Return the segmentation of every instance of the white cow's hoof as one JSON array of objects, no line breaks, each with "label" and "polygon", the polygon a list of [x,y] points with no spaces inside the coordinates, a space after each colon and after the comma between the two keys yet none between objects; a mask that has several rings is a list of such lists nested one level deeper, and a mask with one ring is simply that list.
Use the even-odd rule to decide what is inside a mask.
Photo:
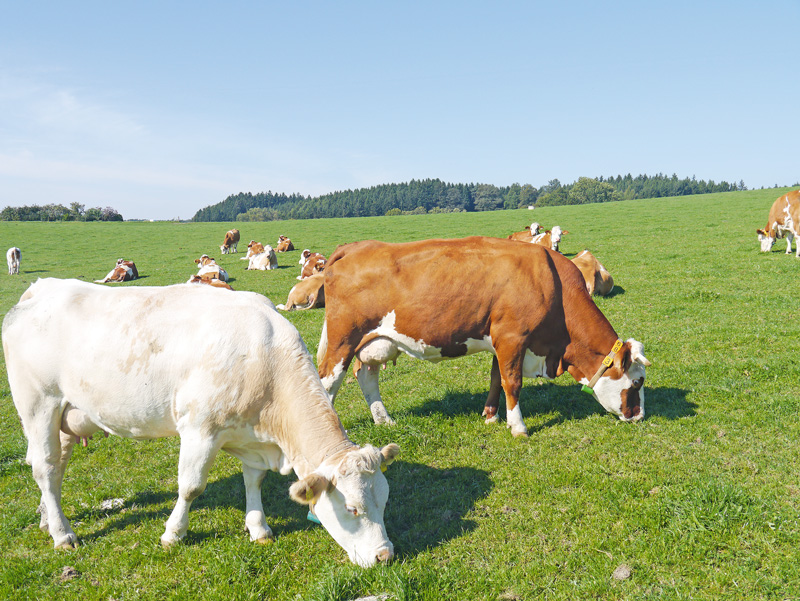
[{"label": "white cow's hoof", "polygon": [[165,550],[170,549],[176,546],[180,542],[180,538],[174,535],[168,535],[166,534],[161,537],[160,541],[162,546]]},{"label": "white cow's hoof", "polygon": [[499,418],[497,414],[494,415],[485,419],[485,424],[495,424],[499,422]]},{"label": "white cow's hoof", "polygon": [[74,550],[78,548],[79,545],[76,534],[69,534],[54,544],[54,548],[58,550]]}]

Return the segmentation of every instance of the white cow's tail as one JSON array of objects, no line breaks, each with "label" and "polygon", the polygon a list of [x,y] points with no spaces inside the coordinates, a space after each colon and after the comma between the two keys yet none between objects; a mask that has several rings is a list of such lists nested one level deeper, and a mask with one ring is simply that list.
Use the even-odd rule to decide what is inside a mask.
[{"label": "white cow's tail", "polygon": [[324,321],[317,353],[317,365],[319,366],[327,350],[328,341],[327,332],[327,321]]}]

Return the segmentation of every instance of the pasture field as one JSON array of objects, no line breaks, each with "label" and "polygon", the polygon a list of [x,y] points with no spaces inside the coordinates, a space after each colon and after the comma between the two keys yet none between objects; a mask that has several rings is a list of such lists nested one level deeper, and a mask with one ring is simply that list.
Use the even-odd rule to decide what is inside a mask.
[{"label": "pasture field", "polygon": [[[0,223],[0,248],[22,248],[21,276],[0,275],[0,311],[3,315],[38,277],[101,279],[119,257],[135,260],[142,278],[120,286],[161,286],[186,281],[195,271],[193,260],[205,251],[229,271],[234,289],[256,291],[282,304],[299,271],[299,252],[306,247],[329,255],[339,243],[371,238],[394,241],[479,234],[505,236],[534,220],[569,230],[561,245],[568,258],[588,247],[611,272],[617,286],[613,296],[596,301],[622,338],[636,337],[653,363],[646,376],[646,420],[629,425],[604,412],[567,374],[549,383],[526,379],[520,405],[531,438],[515,440],[503,424],[485,425],[480,415],[488,388],[491,357],[485,353],[436,365],[404,358],[381,374],[383,398],[397,426],[375,426],[355,380],[347,378],[335,404],[350,437],[359,444],[399,443],[402,454],[386,473],[391,489],[385,517],[397,560],[365,571],[350,564],[343,550],[287,496],[293,478],[270,473],[263,484],[265,511],[278,540],[267,546],[251,544],[244,528],[244,488],[238,461],[222,453],[216,460],[206,491],[193,503],[186,542],[166,552],[158,541],[177,496],[178,439],[142,441],[96,437],[87,448],[76,447],[64,484],[63,507],[82,543],[75,552],[54,552],[51,539],[38,530],[38,490],[25,460],[25,441],[2,368],[0,379],[0,597],[18,599],[300,599],[342,601],[384,592],[399,600],[660,599],[800,599],[800,322],[797,311],[799,262],[779,240],[770,254],[760,254],[754,229],[764,226],[771,202],[785,190],[777,189],[607,204],[484,213],[236,224],[123,223]],[[251,239],[274,245],[280,233],[291,237],[297,250],[279,256],[280,270],[246,273],[243,249]],[[315,355],[323,318],[323,309],[287,314]],[[229,227],[241,229],[240,253],[223,257],[217,248]],[[108,499],[123,499],[122,508],[100,509]],[[631,570],[627,579],[612,576],[623,564]]]}]

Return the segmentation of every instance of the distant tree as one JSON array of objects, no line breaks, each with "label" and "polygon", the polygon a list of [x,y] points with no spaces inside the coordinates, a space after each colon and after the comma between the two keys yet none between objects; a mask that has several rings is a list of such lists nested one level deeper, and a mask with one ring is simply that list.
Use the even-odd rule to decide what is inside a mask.
[{"label": "distant tree", "polygon": [[100,219],[103,221],[123,221],[122,215],[115,209],[108,206],[101,210]]},{"label": "distant tree", "polygon": [[86,210],[84,214],[84,219],[88,222],[93,221],[97,221],[101,220],[102,214],[100,208],[96,207],[92,208]]},{"label": "distant tree", "polygon": [[70,220],[78,221],[82,221],[84,216],[85,210],[85,205],[77,202],[72,202],[70,205]]},{"label": "distant tree", "polygon": [[582,177],[570,187],[567,193],[567,204],[585,204],[603,202],[616,201],[621,200],[621,195],[608,183],[585,177]]},{"label": "distant tree", "polygon": [[384,214],[387,216],[394,216],[401,215],[402,213],[401,209],[395,207],[395,208],[390,209]]},{"label": "distant tree", "polygon": [[503,198],[497,187],[489,184],[482,184],[477,186],[475,193],[475,199],[474,206],[476,211],[489,211],[501,208],[503,202]]}]

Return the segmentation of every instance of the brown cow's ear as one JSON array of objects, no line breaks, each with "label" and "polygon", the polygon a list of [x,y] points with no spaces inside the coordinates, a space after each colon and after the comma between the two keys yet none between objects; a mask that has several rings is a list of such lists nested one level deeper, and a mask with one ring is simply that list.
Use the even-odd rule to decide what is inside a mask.
[{"label": "brown cow's ear", "polygon": [[298,503],[306,505],[316,503],[322,493],[327,489],[330,484],[330,480],[319,474],[315,473],[311,473],[310,475],[294,483],[290,488],[289,493],[291,498]]}]

